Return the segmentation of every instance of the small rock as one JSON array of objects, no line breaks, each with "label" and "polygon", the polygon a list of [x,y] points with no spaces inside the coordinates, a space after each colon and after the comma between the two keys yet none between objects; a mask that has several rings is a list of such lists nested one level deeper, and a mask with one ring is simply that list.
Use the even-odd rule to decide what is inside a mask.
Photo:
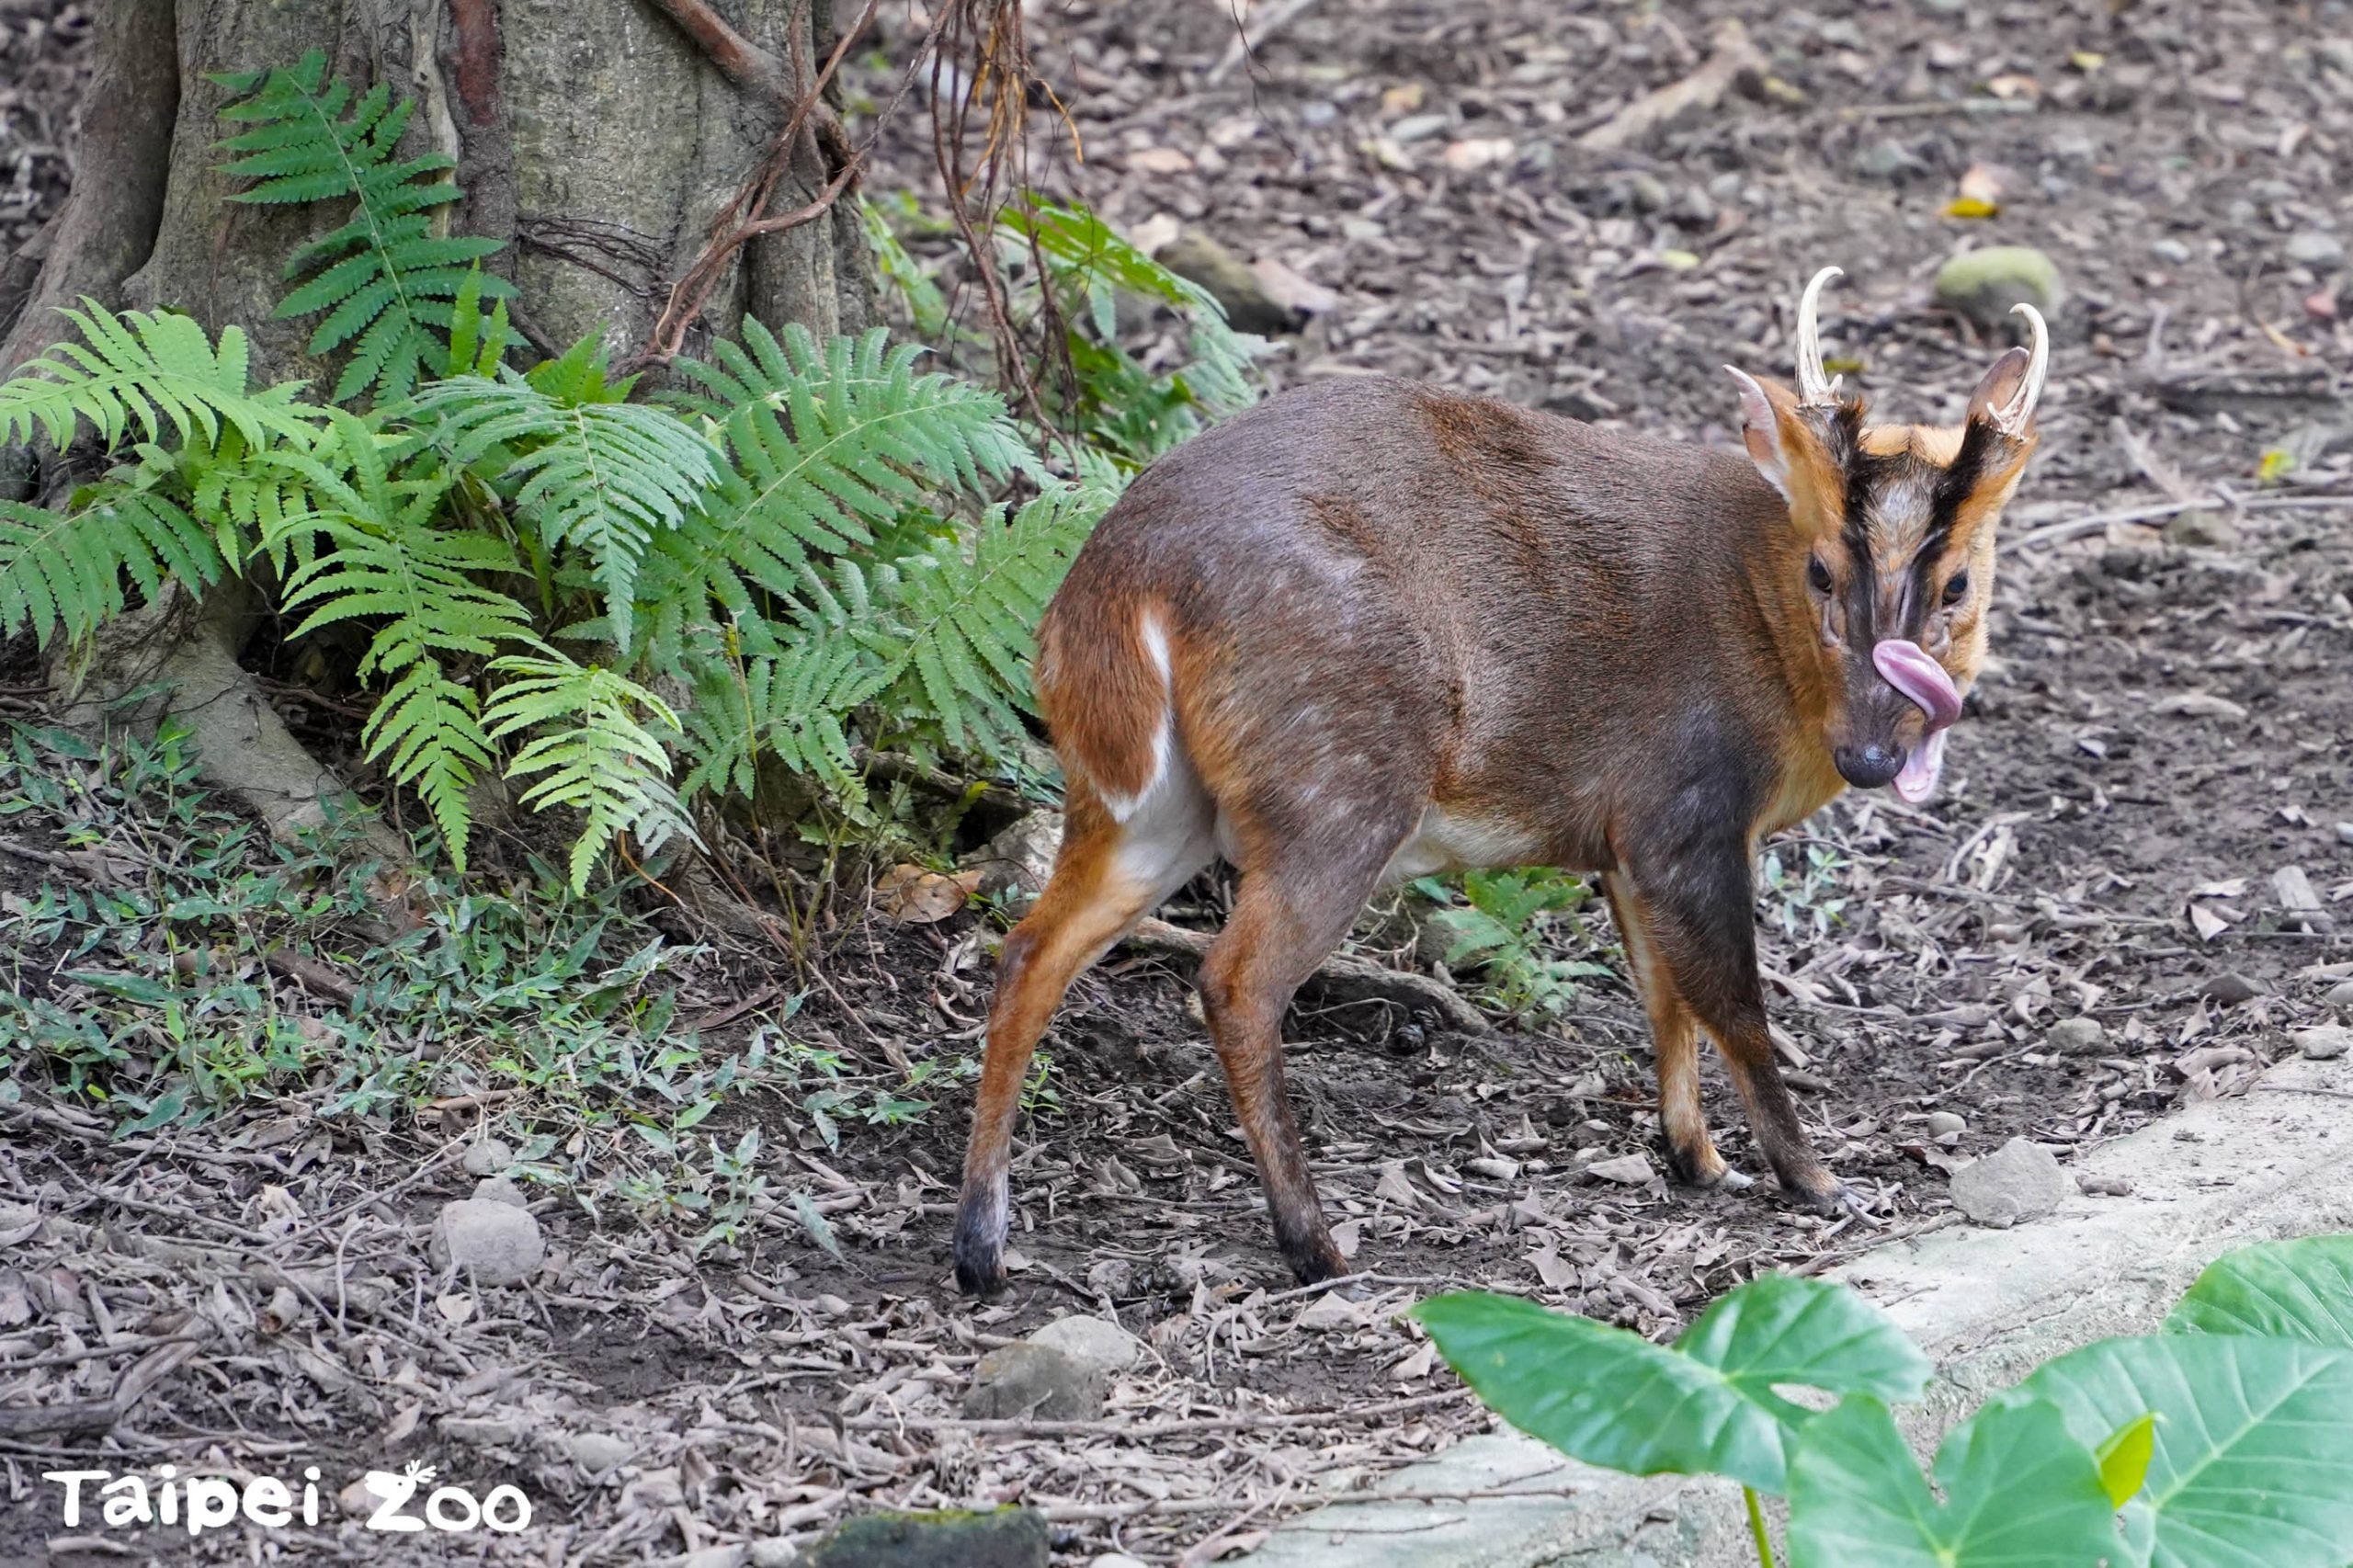
[{"label": "small rock", "polygon": [[2063,1018],[2051,1026],[2045,1036],[2047,1050],[2064,1055],[2086,1056],[2097,1055],[2105,1049],[2107,1039],[2105,1028],[2098,1020],[2086,1017]]},{"label": "small rock", "polygon": [[2015,304],[2031,303],[2047,317],[2057,316],[2064,291],[2056,265],[2043,252],[2027,246],[2003,245],[1962,253],[1949,259],[1937,273],[1934,287],[1937,301],[1967,316],[1989,332],[2023,334],[2024,323],[2011,313]]},{"label": "small rock", "polygon": [[1888,179],[1921,166],[1919,161],[1902,141],[1887,139],[1871,143],[1856,155],[1854,162],[1857,172],[1868,178]]},{"label": "small rock", "polygon": [[2353,822],[2337,822],[2333,828],[2339,843],[2353,847]]},{"label": "small rock", "polygon": [[773,1537],[752,1542],[748,1558],[754,1568],[791,1568],[800,1559],[799,1550],[792,1540],[780,1537]]},{"label": "small rock", "polygon": [[2151,253],[2161,260],[2175,266],[2187,265],[2192,258],[2192,253],[2189,246],[2179,239],[2165,237],[2153,242],[2150,246]]},{"label": "small rock", "polygon": [[1029,1508],[1005,1507],[986,1512],[945,1512],[934,1514],[874,1514],[849,1520],[810,1550],[803,1560],[806,1568],[1048,1568],[1051,1537],[1043,1514]]},{"label": "small rock", "polygon": [[2333,267],[2346,260],[2345,244],[2335,235],[2321,231],[2308,231],[2290,237],[2284,246],[2284,255],[2292,262],[2316,267]]},{"label": "small rock", "polygon": [[1077,1314],[1056,1320],[1029,1335],[1029,1343],[1058,1351],[1106,1379],[1129,1369],[1143,1358],[1146,1348],[1142,1341],[1115,1324],[1095,1316]]},{"label": "small rock", "polygon": [[746,1546],[741,1543],[709,1546],[673,1559],[676,1568],[742,1568],[749,1553]]},{"label": "small rock", "polygon": [[1938,1138],[1963,1133],[1966,1130],[1966,1119],[1956,1113],[1939,1110],[1929,1114],[1926,1125],[1929,1136]]},{"label": "small rock", "polygon": [[567,1446],[571,1458],[583,1471],[594,1475],[608,1472],[629,1460],[635,1451],[635,1445],[613,1433],[585,1432],[572,1436]]},{"label": "small rock", "polygon": [[515,1161],[515,1153],[508,1145],[495,1139],[486,1139],[469,1147],[462,1160],[462,1167],[468,1175],[479,1177],[498,1175]]},{"label": "small rock", "polygon": [[516,1285],[534,1275],[545,1258],[545,1244],[537,1221],[526,1210],[503,1202],[469,1199],[445,1203],[438,1218],[429,1243],[429,1256],[436,1268],[454,1267],[484,1286]]},{"label": "small rock", "polygon": [[1445,131],[1449,123],[1449,118],[1446,113],[1434,112],[1408,116],[1395,121],[1389,129],[1390,138],[1401,144],[1408,144],[1431,138]]},{"label": "small rock", "polygon": [[1161,249],[1154,257],[1165,267],[1207,290],[1222,307],[1230,324],[1239,331],[1262,334],[1293,332],[1302,324],[1295,313],[1272,298],[1256,272],[1223,244],[1203,233],[1188,231]]},{"label": "small rock", "polygon": [[1655,1173],[1647,1156],[1638,1153],[1597,1162],[1586,1167],[1590,1174],[1601,1179],[1631,1185],[1638,1185],[1652,1181]]},{"label": "small rock", "polygon": [[1061,1350],[1030,1342],[1017,1342],[989,1352],[980,1360],[961,1405],[966,1415],[980,1419],[1034,1418],[1054,1420],[1085,1420],[1100,1414],[1106,1391],[1106,1376]]},{"label": "small rock", "polygon": [[491,1176],[478,1182],[471,1196],[473,1200],[502,1203],[517,1208],[528,1208],[529,1199],[518,1185],[504,1176]]},{"label": "small rock", "polygon": [[2052,1213],[2073,1188],[2067,1176],[2049,1149],[2021,1137],[2015,1137],[1998,1150],[1962,1167],[1950,1177],[1950,1194],[1957,1207],[1972,1221],[1995,1228],[2004,1228]]},{"label": "small rock", "polygon": [[2265,994],[2265,988],[2258,983],[2243,974],[2234,971],[2216,976],[2201,986],[2201,994],[2220,1006],[2235,1006]]},{"label": "small rock", "polygon": [[1044,889],[1063,837],[1063,818],[1058,811],[1037,811],[1018,818],[990,839],[982,849],[966,858],[963,864],[980,869],[979,892],[1002,897],[1016,909],[1026,909]]},{"label": "small rock", "polygon": [[2325,994],[2324,1000],[2329,1004],[2341,1008],[2353,1009],[2353,980],[2347,980],[2339,983]]},{"label": "small rock", "polygon": [[2083,1174],[2075,1177],[2079,1191],[2091,1196],[2127,1196],[2132,1191],[2131,1179],[2120,1176]]},{"label": "small rock", "polygon": [[2292,1038],[2304,1057],[2315,1060],[2333,1060],[2345,1056],[2353,1044],[2353,1028],[2336,1025],[2322,1025],[2293,1030]]},{"label": "small rock", "polygon": [[447,1415],[438,1422],[440,1432],[453,1441],[477,1447],[498,1447],[512,1446],[521,1441],[526,1427],[519,1418],[509,1416],[478,1416]]},{"label": "small rock", "polygon": [[2165,526],[2161,534],[2166,543],[2178,547],[2225,550],[2234,548],[2242,541],[2238,528],[2226,519],[2205,510],[2194,508],[2176,515]]}]

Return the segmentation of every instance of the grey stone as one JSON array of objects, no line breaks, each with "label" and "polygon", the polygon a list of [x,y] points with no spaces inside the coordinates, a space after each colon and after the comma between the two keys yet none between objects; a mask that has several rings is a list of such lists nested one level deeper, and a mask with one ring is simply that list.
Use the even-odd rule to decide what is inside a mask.
[{"label": "grey stone", "polygon": [[2150,247],[2152,254],[2161,260],[2175,266],[2186,265],[2192,259],[2192,254],[2188,245],[2177,238],[2165,237],[2153,242]]},{"label": "grey stone", "polygon": [[505,1447],[519,1443],[526,1430],[522,1419],[515,1416],[478,1416],[447,1415],[438,1422],[440,1432],[453,1441],[477,1447]]},{"label": "grey stone", "polygon": [[2241,973],[2231,971],[2213,977],[2201,989],[2201,994],[2220,1006],[2234,1006],[2266,994],[2266,988],[2259,983]]},{"label": "grey stone", "polygon": [[615,1434],[597,1432],[585,1432],[572,1436],[567,1446],[570,1457],[583,1471],[593,1475],[605,1473],[625,1462],[636,1452],[636,1444]]},{"label": "grey stone", "polygon": [[980,1419],[1033,1418],[1055,1420],[1088,1419],[1101,1413],[1107,1381],[1104,1374],[1061,1350],[1029,1342],[1017,1342],[989,1352],[980,1361],[961,1403],[965,1415]]},{"label": "grey stone", "polygon": [[2345,261],[2346,250],[2344,243],[2335,235],[2321,231],[2310,231],[2291,236],[2283,248],[2287,259],[2300,264],[2318,267],[2333,267]]},{"label": "grey stone", "polygon": [[485,1176],[477,1183],[471,1196],[473,1200],[502,1203],[517,1208],[529,1208],[529,1198],[515,1182],[502,1176]]},{"label": "grey stone", "polygon": [[2353,847],[2353,822],[2339,822],[2335,824],[2335,832],[2339,843]]},{"label": "grey stone", "polygon": [[799,1549],[791,1540],[774,1536],[751,1543],[749,1560],[754,1568],[792,1568],[800,1560]]},{"label": "grey stone", "polygon": [[2342,1008],[2353,1008],[2353,980],[2347,980],[2339,983],[2325,994],[2324,1000],[2333,1006]]},{"label": "grey stone", "polygon": [[1063,840],[1064,821],[1059,812],[1037,811],[1018,818],[990,839],[982,849],[966,858],[966,864],[981,869],[979,891],[985,895],[1000,897],[1017,909],[1026,908],[1043,891]]},{"label": "grey stone", "polygon": [[520,1283],[535,1273],[545,1259],[545,1244],[537,1221],[526,1210],[503,1202],[469,1199],[446,1203],[435,1223],[429,1244],[429,1256],[436,1268],[456,1268],[483,1285],[504,1286]]},{"label": "grey stone", "polygon": [[807,1568],[1048,1568],[1051,1539],[1044,1515],[1033,1509],[1009,1507],[987,1512],[870,1515],[847,1522],[810,1550],[803,1560]]},{"label": "grey stone", "polygon": [[2313,1060],[2328,1061],[2343,1057],[2353,1045],[2353,1028],[2336,1025],[2322,1025],[2297,1029],[2292,1037],[2302,1055]]},{"label": "grey stone", "polygon": [[2097,1055],[2107,1048],[2106,1028],[2097,1020],[2087,1017],[2076,1017],[2059,1020],[2051,1026],[2045,1036],[2047,1049],[2061,1054],[2084,1056]]},{"label": "grey stone", "polygon": [[1444,113],[1424,113],[1405,117],[1395,121],[1389,129],[1390,137],[1401,145],[1428,139],[1445,131],[1449,123],[1449,117]]},{"label": "grey stone", "polygon": [[471,1146],[463,1156],[462,1165],[467,1175],[482,1177],[501,1174],[517,1157],[511,1147],[497,1139],[486,1139]]},{"label": "grey stone", "polygon": [[1972,1221],[1995,1228],[2005,1228],[2050,1214],[2075,1189],[2067,1176],[2049,1149],[2023,1138],[2013,1138],[1999,1149],[1952,1174],[1949,1191],[1957,1207]]},{"label": "grey stone", "polygon": [[2024,323],[2013,315],[2013,306],[2022,302],[2033,305],[2048,318],[2056,318],[2063,300],[2063,285],[2057,267],[2047,255],[2031,247],[2003,245],[1966,252],[1949,258],[1937,272],[1934,286],[1937,301],[1971,318],[1988,332],[2023,335]]},{"label": "grey stone", "polygon": [[1949,1135],[1957,1135],[1967,1131],[1965,1119],[1955,1113],[1942,1110],[1928,1114],[1926,1125],[1929,1136],[1939,1138]]},{"label": "grey stone", "polygon": [[1142,1341],[1115,1324],[1095,1316],[1077,1314],[1057,1320],[1029,1335],[1029,1343],[1062,1352],[1080,1365],[1108,1379],[1131,1368],[1142,1358],[1146,1350]]},{"label": "grey stone", "polygon": [[2194,508],[2177,515],[2166,523],[2161,534],[2165,542],[2177,547],[2218,549],[2236,548],[2242,539],[2238,528],[2227,519],[2204,510]]}]

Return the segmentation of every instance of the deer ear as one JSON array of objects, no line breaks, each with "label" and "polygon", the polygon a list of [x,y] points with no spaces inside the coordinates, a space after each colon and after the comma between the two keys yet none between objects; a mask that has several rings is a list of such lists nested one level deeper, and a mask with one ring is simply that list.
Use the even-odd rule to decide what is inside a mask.
[{"label": "deer ear", "polygon": [[1994,413],[2013,403],[2024,385],[2032,358],[2026,347],[2015,347],[2003,353],[1988,369],[1970,399],[1966,418],[1970,423],[1990,418]]},{"label": "deer ear", "polygon": [[1761,476],[1787,500],[1792,500],[1792,474],[1796,466],[1795,436],[1781,416],[1783,410],[1794,407],[1794,395],[1776,383],[1764,382],[1729,365],[1725,368],[1739,384],[1745,447]]}]

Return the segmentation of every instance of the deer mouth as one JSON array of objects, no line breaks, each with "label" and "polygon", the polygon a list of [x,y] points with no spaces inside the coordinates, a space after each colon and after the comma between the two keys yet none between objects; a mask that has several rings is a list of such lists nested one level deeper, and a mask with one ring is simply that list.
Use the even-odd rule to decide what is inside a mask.
[{"label": "deer mouth", "polygon": [[1900,638],[1878,642],[1871,650],[1874,666],[1888,684],[1922,710],[1927,722],[1921,743],[1913,747],[1892,784],[1899,798],[1916,804],[1932,796],[1940,777],[1948,729],[1959,718],[1962,700],[1945,667],[1916,644]]}]

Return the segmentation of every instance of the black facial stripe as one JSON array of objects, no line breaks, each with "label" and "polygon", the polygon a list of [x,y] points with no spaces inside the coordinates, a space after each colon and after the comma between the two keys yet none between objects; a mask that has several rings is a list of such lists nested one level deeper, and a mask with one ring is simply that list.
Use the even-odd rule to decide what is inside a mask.
[{"label": "black facial stripe", "polygon": [[1965,426],[1962,441],[1952,461],[1941,472],[1932,491],[1930,520],[1913,566],[1915,604],[1930,608],[1940,600],[1940,595],[1932,597],[1931,576],[1949,540],[1960,509],[1985,478],[1996,444],[2006,439],[1989,421],[1972,420]]}]

